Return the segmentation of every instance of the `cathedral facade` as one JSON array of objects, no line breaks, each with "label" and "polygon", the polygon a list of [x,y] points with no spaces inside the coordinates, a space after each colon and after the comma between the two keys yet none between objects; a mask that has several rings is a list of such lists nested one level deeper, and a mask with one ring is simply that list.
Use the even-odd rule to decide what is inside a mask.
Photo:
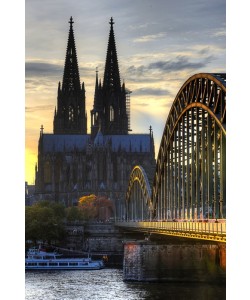
[{"label": "cathedral facade", "polygon": [[62,84],[58,84],[57,106],[54,114],[53,133],[44,133],[42,126],[38,146],[38,161],[35,171],[35,190],[36,198],[63,202],[68,206],[75,205],[81,196],[90,194],[105,195],[114,202],[116,216],[122,218],[124,214],[124,202],[130,173],[135,165],[142,165],[149,176],[155,170],[155,157],[154,140],[151,125],[148,133],[142,134],[130,134],[130,92],[125,86],[125,82],[121,84],[113,25],[113,19],[110,20],[110,29],[104,73],[103,84],[98,77],[98,72],[96,72],[96,78],[93,108],[90,113],[91,119],[90,134],[87,133],[87,120],[85,92],[84,82],[81,84],[80,79],[73,27],[73,21],[71,17]]}]

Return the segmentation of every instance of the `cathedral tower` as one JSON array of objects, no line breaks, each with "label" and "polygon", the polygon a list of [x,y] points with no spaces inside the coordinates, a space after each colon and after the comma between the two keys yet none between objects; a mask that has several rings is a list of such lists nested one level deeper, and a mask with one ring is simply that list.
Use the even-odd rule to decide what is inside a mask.
[{"label": "cathedral tower", "polygon": [[59,81],[58,89],[57,104],[57,111],[55,108],[54,121],[54,134],[87,134],[87,117],[85,107],[85,93],[84,82],[81,87],[78,65],[73,28],[73,21],[72,16],[69,21],[70,25],[66,54],[62,87]]},{"label": "cathedral tower", "polygon": [[128,122],[129,118],[128,113],[129,113],[126,108],[126,91],[124,82],[121,87],[121,85],[119,69],[116,48],[113,26],[114,24],[112,16],[110,22],[110,29],[108,45],[105,65],[103,85],[98,84],[98,73],[96,76],[96,83],[94,105],[93,110],[91,110],[91,133],[94,137],[99,129],[105,135],[124,135],[128,134]]}]

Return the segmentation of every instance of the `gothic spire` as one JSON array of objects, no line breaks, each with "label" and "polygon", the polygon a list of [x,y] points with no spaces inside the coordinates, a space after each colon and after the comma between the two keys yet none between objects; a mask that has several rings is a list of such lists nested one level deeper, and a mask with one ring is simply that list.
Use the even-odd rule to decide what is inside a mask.
[{"label": "gothic spire", "polygon": [[66,91],[70,92],[73,91],[79,91],[80,89],[80,79],[78,66],[76,49],[74,36],[73,25],[73,20],[72,15],[69,22],[70,26],[66,54],[65,62],[63,79],[62,88],[63,92]]},{"label": "gothic spire", "polygon": [[96,77],[95,95],[94,102],[94,107],[91,112],[91,133],[93,137],[97,134],[97,128],[101,125],[101,131],[104,135],[111,134],[121,135],[122,134],[128,134],[128,116],[126,108],[126,96],[125,83],[122,88],[121,86],[116,47],[113,26],[114,24],[112,16],[109,23],[110,24],[110,28],[106,59],[104,74],[103,84],[98,86],[98,77]]},{"label": "gothic spire", "polygon": [[87,121],[85,105],[85,93],[84,82],[81,86],[77,58],[75,42],[73,28],[73,18],[71,17],[69,23],[70,25],[67,46],[62,86],[59,81],[58,87],[57,104],[57,110],[54,117],[54,134],[87,134]]},{"label": "gothic spire", "polygon": [[104,88],[108,88],[115,89],[120,88],[120,78],[118,62],[116,48],[113,26],[114,24],[112,16],[109,23],[110,25],[110,29],[108,45],[107,51],[105,68],[104,75],[104,79],[103,86]]},{"label": "gothic spire", "polygon": [[96,108],[98,100],[98,87],[99,89],[98,82],[98,67],[96,67],[96,81],[95,88],[94,103],[94,108]]}]

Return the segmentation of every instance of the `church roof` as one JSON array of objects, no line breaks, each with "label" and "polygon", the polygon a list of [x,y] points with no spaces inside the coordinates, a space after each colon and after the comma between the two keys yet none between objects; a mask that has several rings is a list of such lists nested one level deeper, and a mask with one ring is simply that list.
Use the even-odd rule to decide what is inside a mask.
[{"label": "church roof", "polygon": [[104,140],[103,135],[101,131],[98,131],[98,132],[94,140],[94,145],[103,145],[104,144]]},{"label": "church roof", "polygon": [[[105,135],[99,136],[95,139],[94,146],[104,147],[110,145],[113,152],[123,151],[130,152],[150,152],[151,148],[150,134],[130,134],[128,135]],[[91,135],[79,135],[47,134],[42,134],[42,145],[44,153],[49,152],[69,152],[75,150],[81,151],[86,150],[89,145],[91,145]]]},{"label": "church roof", "polygon": [[123,150],[127,152],[150,152],[150,135],[148,134],[131,134],[127,135],[108,135],[104,136],[107,141],[111,142],[113,152],[114,151],[115,152],[119,150]]},{"label": "church roof", "polygon": [[74,135],[54,134],[44,134],[42,135],[43,147],[43,151],[46,152],[66,152],[75,150],[75,149],[80,151],[86,149],[89,143],[90,139],[90,135]]}]

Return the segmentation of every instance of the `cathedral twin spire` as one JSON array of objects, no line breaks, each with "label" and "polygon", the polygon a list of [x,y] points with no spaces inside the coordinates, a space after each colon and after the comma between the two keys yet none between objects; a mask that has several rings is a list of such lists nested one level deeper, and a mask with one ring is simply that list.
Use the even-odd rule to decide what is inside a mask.
[{"label": "cathedral twin spire", "polygon": [[114,25],[112,16],[109,23],[110,25],[110,30],[107,50],[104,74],[103,85],[99,84],[98,86],[98,78],[96,78],[96,85],[94,103],[93,109],[91,111],[91,134],[93,138],[99,130],[104,134],[121,135],[128,134],[128,114],[126,106],[126,94],[125,83],[121,88],[120,76],[117,55],[113,25]]},{"label": "cathedral twin spire", "polygon": [[[93,138],[97,133],[99,129],[104,134],[128,134],[128,113],[126,107],[126,93],[125,84],[121,86],[119,69],[116,49],[115,38],[113,27],[114,23],[112,17],[109,22],[110,29],[106,60],[104,73],[103,86],[98,81],[98,70],[96,73],[96,84],[93,109],[91,111],[91,134]],[[67,45],[62,86],[59,81],[58,89],[57,106],[54,118],[54,134],[87,134],[87,117],[85,109],[85,95],[84,82],[81,87],[73,27],[73,18],[71,17],[69,22],[70,26]]]},{"label": "cathedral twin spire", "polygon": [[120,75],[119,71],[117,55],[116,48],[113,26],[114,24],[112,16],[111,19],[109,23],[111,25],[110,28],[109,38],[107,51],[105,69],[103,86],[107,89],[111,89],[120,88]]},{"label": "cathedral twin spire", "polygon": [[57,111],[55,109],[54,122],[54,134],[87,134],[87,117],[85,109],[85,93],[84,82],[81,87],[79,72],[76,49],[74,36],[73,25],[73,18],[71,17],[69,22],[70,26],[68,38],[65,61],[62,88],[60,82],[58,86]]},{"label": "cathedral twin spire", "polygon": [[74,91],[79,91],[80,89],[80,81],[79,70],[78,66],[76,50],[75,43],[73,28],[73,18],[71,17],[69,22],[70,26],[68,40],[65,62],[63,79],[62,90],[70,92],[76,90]]}]

